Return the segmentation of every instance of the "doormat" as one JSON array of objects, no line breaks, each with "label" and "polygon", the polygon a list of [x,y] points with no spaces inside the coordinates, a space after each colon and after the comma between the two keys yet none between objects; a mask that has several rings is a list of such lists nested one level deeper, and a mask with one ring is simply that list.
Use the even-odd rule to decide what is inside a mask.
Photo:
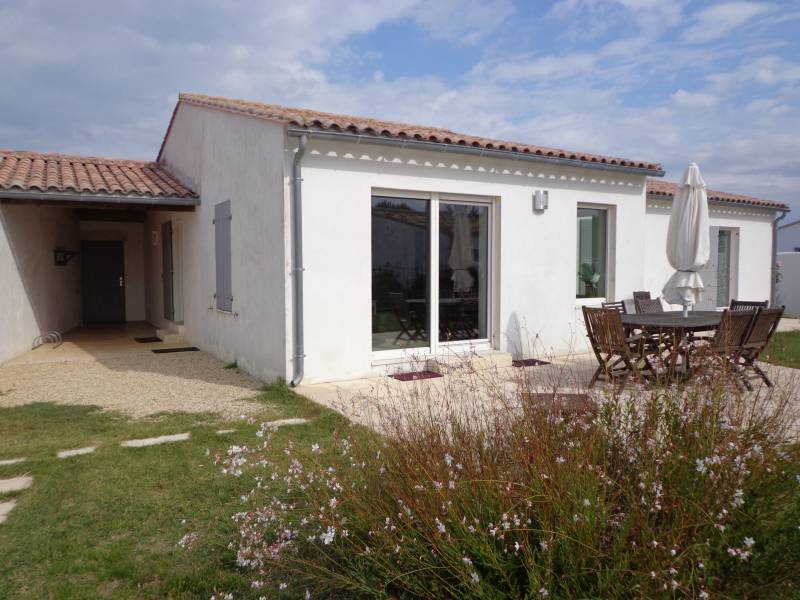
[{"label": "doormat", "polygon": [[548,362],[537,359],[530,358],[526,359],[512,360],[512,367],[522,367],[539,366],[551,364]]},{"label": "doormat", "polygon": [[160,338],[153,336],[151,337],[135,337],[134,340],[139,343],[152,343],[161,342]]},{"label": "doormat", "polygon": [[177,348],[171,348],[155,349],[150,351],[157,354],[167,353],[188,352],[192,352],[199,351],[199,348],[195,347],[181,347]]},{"label": "doormat", "polygon": [[442,377],[442,374],[427,370],[421,371],[393,373],[392,377],[400,381],[412,381],[436,378]]}]

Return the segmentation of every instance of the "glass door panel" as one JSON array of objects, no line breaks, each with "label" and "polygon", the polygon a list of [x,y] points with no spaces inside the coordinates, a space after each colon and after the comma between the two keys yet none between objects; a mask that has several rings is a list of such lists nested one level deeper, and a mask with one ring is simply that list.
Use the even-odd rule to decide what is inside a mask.
[{"label": "glass door panel", "polygon": [[374,351],[429,347],[430,304],[429,300],[430,280],[430,201],[426,200],[376,196],[372,196],[372,347]]},{"label": "glass door panel", "polygon": [[488,338],[488,302],[489,207],[484,205],[441,201],[439,205],[438,258],[439,274],[438,321],[439,325],[438,340],[444,342]]}]

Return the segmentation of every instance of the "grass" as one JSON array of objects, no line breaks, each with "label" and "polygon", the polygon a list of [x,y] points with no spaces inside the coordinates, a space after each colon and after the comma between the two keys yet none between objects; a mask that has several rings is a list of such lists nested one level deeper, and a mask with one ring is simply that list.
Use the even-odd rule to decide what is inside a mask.
[{"label": "grass", "polygon": [[[235,553],[227,547],[237,530],[230,517],[241,509],[240,496],[249,490],[250,482],[223,474],[213,463],[214,454],[225,452],[230,443],[251,443],[260,421],[291,417],[306,417],[310,423],[279,429],[272,441],[281,449],[291,440],[298,453],[310,452],[311,441],[327,440],[348,427],[343,418],[296,395],[283,385],[270,386],[258,399],[263,405],[254,425],[241,421],[224,421],[214,415],[166,414],[136,421],[91,407],[38,404],[0,409],[0,458],[27,457],[26,463],[0,467],[0,479],[29,473],[35,478],[32,488],[1,499],[17,498],[18,504],[0,530],[0,598],[208,598],[217,590],[233,591],[237,598],[252,596],[245,575],[235,566]],[[143,448],[120,448],[120,440],[191,431],[192,440]],[[56,458],[55,451],[98,444],[96,453],[62,460]],[[190,531],[200,534],[197,543],[187,550],[176,545]],[[237,431],[229,436],[217,436],[216,429],[236,427]]]},{"label": "grass", "polygon": [[785,332],[776,332],[773,339],[761,358],[765,361],[774,364],[794,368],[800,368],[800,331],[787,331]]}]

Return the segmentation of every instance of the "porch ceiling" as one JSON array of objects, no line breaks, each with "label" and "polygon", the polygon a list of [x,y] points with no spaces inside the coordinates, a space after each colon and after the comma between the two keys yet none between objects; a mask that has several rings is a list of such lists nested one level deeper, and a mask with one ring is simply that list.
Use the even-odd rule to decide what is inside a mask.
[{"label": "porch ceiling", "polygon": [[71,207],[159,209],[166,210],[193,210],[200,202],[196,193],[184,185],[168,171],[164,165],[152,162],[4,150],[0,150],[0,202],[11,203],[32,203]]}]

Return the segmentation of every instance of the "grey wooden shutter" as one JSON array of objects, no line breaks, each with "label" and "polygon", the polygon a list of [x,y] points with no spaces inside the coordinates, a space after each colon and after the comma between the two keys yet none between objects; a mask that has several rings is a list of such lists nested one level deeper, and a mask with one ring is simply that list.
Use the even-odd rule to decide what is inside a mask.
[{"label": "grey wooden shutter", "polygon": [[719,227],[713,226],[710,229],[710,258],[708,263],[699,271],[704,287],[704,291],[700,302],[697,306],[698,309],[712,310],[717,308],[718,282],[719,242]]},{"label": "grey wooden shutter", "polygon": [[216,306],[218,310],[232,311],[232,269],[231,246],[231,205],[229,200],[215,205],[215,216],[214,220],[215,230],[216,286]]}]

